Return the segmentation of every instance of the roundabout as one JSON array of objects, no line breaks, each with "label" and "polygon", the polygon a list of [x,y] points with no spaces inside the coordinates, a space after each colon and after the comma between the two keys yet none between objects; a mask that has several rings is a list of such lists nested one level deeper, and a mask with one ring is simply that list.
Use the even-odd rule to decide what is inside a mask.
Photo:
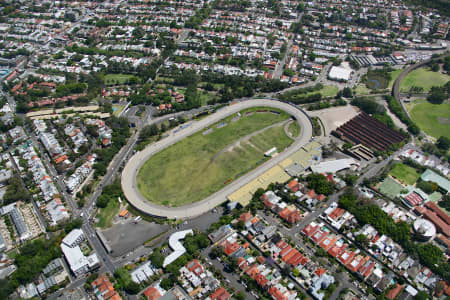
[{"label": "roundabout", "polygon": [[[289,104],[273,100],[259,99],[255,99],[235,103],[221,109],[205,118],[198,121],[190,122],[190,125],[181,130],[175,131],[165,138],[155,143],[148,146],[143,150],[135,154],[127,163],[122,172],[121,183],[123,191],[129,203],[138,210],[146,214],[154,216],[180,219],[191,218],[202,214],[210,210],[224,202],[229,195],[274,166],[292,154],[310,141],[312,134],[312,127],[308,116],[299,109]],[[172,145],[186,138],[191,136],[204,129],[232,115],[244,110],[258,107],[266,107],[281,110],[294,117],[300,128],[300,135],[282,152],[248,172],[242,175],[229,183],[219,190],[211,194],[202,200],[190,203],[185,205],[172,207],[161,205],[150,201],[140,191],[141,187],[137,181],[137,177],[141,169],[151,157]]]}]

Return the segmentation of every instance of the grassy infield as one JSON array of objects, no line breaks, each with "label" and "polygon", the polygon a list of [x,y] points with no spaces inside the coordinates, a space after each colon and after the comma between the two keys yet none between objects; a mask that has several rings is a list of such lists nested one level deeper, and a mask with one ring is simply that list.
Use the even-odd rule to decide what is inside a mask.
[{"label": "grassy infield", "polygon": [[228,124],[221,128],[216,128],[216,124],[210,127],[214,131],[204,136],[201,131],[167,148],[151,157],[140,169],[137,178],[138,188],[145,197],[158,204],[173,206],[179,206],[201,200],[224,187],[225,185],[268,159],[263,157],[263,153],[272,147],[276,147],[281,151],[293,142],[285,135],[283,125],[268,129],[256,135],[223,153],[217,154],[241,138],[290,117],[282,111],[280,115],[269,113],[256,113],[243,117],[239,121],[232,122],[233,115],[221,121]]},{"label": "grassy infield", "polygon": [[[450,106],[448,103],[438,104],[432,104],[424,100],[418,100],[409,105],[408,108],[412,120],[426,133],[436,138],[443,136],[450,137],[450,125],[438,120],[438,118],[449,119],[450,117]],[[428,92],[432,86],[436,86],[443,85],[450,80],[450,76],[436,72],[431,71],[426,68],[420,68],[408,74],[401,83],[401,91],[408,91],[412,86],[423,87],[425,92]]]},{"label": "grassy infield", "polygon": [[[450,125],[438,121],[438,118],[450,118],[450,105],[445,103],[438,105],[431,104],[423,100],[418,100],[409,105],[408,109],[412,119],[418,126],[428,134],[436,138],[442,136],[446,136],[450,138]],[[426,68],[421,68],[411,72],[402,80],[400,88],[404,92],[409,91],[412,86],[423,87],[425,92],[428,92],[432,86],[441,85],[445,84],[450,78],[450,76],[436,72],[434,72]],[[359,84],[355,90],[357,95],[370,95],[370,90],[363,84]],[[399,69],[391,72],[391,80],[388,85],[389,89],[392,89],[393,83],[403,70]]]}]

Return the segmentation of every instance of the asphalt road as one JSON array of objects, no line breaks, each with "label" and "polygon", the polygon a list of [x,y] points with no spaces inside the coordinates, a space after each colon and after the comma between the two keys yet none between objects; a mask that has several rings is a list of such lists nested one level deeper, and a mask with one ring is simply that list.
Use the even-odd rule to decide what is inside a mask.
[{"label": "asphalt road", "polygon": [[[122,188],[127,199],[131,205],[142,212],[147,214],[171,218],[183,219],[198,216],[212,209],[225,201],[227,196],[232,193],[291,155],[296,151],[309,142],[312,136],[312,127],[307,115],[297,108],[288,104],[278,101],[262,99],[257,99],[239,102],[221,109],[212,115],[193,123],[188,127],[175,133],[135,154],[128,162],[123,170],[121,180]],[[239,112],[245,108],[264,106],[277,108],[285,111],[295,117],[302,131],[300,137],[287,149],[274,158],[268,161],[245,175],[234,181],[219,191],[201,201],[184,206],[171,208],[154,204],[147,200],[139,191],[137,187],[136,178],[137,173],[140,168],[152,155],[201,130],[213,124],[230,115]]]}]

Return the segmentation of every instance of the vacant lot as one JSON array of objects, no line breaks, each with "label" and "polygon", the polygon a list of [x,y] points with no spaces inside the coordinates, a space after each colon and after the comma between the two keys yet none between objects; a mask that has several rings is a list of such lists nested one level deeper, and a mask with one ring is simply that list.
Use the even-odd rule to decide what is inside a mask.
[{"label": "vacant lot", "polygon": [[424,91],[427,92],[431,89],[432,86],[438,86],[443,85],[450,80],[450,76],[443,74],[439,72],[434,72],[426,68],[420,68],[413,71],[408,74],[402,81],[400,87],[401,91],[405,92],[409,91],[411,87],[415,86],[416,87],[420,87],[424,88]]},{"label": "vacant lot", "polygon": [[445,136],[450,138],[450,104],[446,103],[440,104],[432,104],[424,100],[415,103],[410,110],[410,114],[413,121],[427,134],[437,138],[441,136]]},{"label": "vacant lot", "polygon": [[[168,206],[179,206],[198,201],[221,189],[225,185],[268,159],[263,156],[264,152],[275,146],[280,152],[293,141],[284,134],[283,124],[272,126],[286,120],[290,117],[282,112],[278,114],[268,112],[254,112],[246,117],[242,111],[240,119],[236,118],[237,115],[233,115],[212,126],[185,139],[167,148],[151,157],[142,167],[139,171],[137,178],[138,187],[143,196],[155,203]],[[262,130],[270,126],[267,130]]]},{"label": "vacant lot", "polygon": [[101,228],[106,228],[111,227],[114,216],[116,216],[119,212],[120,205],[117,199],[115,198],[110,200],[105,208],[100,208],[99,212],[96,217],[97,217],[99,221],[98,220],[97,226]]},{"label": "vacant lot", "polygon": [[399,163],[394,166],[390,172],[390,175],[397,179],[405,184],[412,185],[418,180],[420,176],[415,169],[409,166],[404,164]]}]

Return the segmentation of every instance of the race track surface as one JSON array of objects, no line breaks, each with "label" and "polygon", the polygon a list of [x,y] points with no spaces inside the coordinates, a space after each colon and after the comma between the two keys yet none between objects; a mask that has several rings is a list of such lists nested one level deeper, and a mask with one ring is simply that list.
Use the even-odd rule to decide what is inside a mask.
[{"label": "race track surface", "polygon": [[[226,197],[246,184],[287,158],[309,142],[312,136],[312,125],[307,115],[299,109],[289,104],[273,100],[261,99],[253,99],[236,103],[223,108],[211,115],[198,121],[193,121],[190,126],[178,131],[159,141],[148,146],[143,150],[135,154],[128,162],[122,171],[121,182],[123,191],[128,201],[133,207],[142,212],[149,215],[163,217],[181,219],[185,219],[198,216],[210,210],[226,201]],[[189,136],[227,117],[240,111],[252,107],[268,107],[280,109],[295,117],[301,129],[301,133],[289,147],[275,157],[267,161],[261,165],[230,183],[220,190],[201,201],[178,207],[167,207],[155,204],[146,199],[139,191],[137,187],[136,178],[138,171],[141,167],[152,155]]]}]

